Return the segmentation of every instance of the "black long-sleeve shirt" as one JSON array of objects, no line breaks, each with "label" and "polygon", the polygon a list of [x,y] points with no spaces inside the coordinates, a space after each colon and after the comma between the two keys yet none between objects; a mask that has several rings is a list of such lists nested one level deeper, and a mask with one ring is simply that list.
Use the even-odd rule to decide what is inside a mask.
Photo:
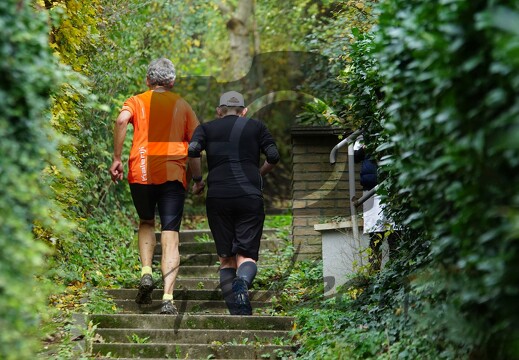
[{"label": "black long-sleeve shirt", "polygon": [[279,160],[279,155],[275,141],[265,125],[257,120],[230,115],[201,125],[195,130],[189,146],[189,157],[195,158],[200,156],[201,151],[206,151],[209,174],[207,179],[208,189],[207,197],[229,198],[253,195],[262,196],[262,179],[259,171],[260,153],[266,154],[267,163],[276,164]]}]

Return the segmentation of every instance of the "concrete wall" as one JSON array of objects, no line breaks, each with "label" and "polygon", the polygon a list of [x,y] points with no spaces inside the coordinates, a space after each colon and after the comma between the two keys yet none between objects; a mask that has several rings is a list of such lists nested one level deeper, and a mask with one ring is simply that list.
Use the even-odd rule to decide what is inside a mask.
[{"label": "concrete wall", "polygon": [[310,258],[322,258],[321,234],[314,230],[314,224],[329,222],[334,216],[350,217],[348,186],[347,147],[341,148],[338,154],[337,162],[333,167],[329,162],[329,154],[333,147],[341,140],[337,137],[344,131],[333,130],[329,127],[294,127],[291,132],[292,142],[293,169],[292,178],[292,202],[293,222],[292,226],[293,242],[299,254],[297,259]]}]

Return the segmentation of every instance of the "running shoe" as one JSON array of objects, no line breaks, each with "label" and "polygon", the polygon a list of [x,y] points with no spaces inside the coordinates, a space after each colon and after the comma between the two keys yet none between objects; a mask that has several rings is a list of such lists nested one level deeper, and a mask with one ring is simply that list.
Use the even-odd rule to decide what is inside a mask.
[{"label": "running shoe", "polygon": [[160,314],[174,315],[178,315],[178,311],[177,309],[171,300],[166,300],[162,302],[162,306],[161,309]]},{"label": "running shoe", "polygon": [[151,274],[144,274],[140,280],[140,284],[139,288],[135,301],[138,304],[151,304],[152,302],[152,294],[154,287],[153,279]]},{"label": "running shoe", "polygon": [[233,280],[232,289],[234,293],[235,299],[235,309],[234,314],[239,315],[252,315],[252,309],[251,304],[249,299],[248,290],[247,284],[245,280],[237,277]]}]

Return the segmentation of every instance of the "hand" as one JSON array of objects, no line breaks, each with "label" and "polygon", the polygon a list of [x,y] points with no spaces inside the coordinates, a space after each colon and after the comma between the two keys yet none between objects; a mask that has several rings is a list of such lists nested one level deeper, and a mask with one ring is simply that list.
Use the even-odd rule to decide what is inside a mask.
[{"label": "hand", "polygon": [[194,195],[198,195],[201,194],[205,187],[205,183],[203,180],[199,182],[195,182],[192,187],[192,192]]},{"label": "hand", "polygon": [[109,170],[111,177],[112,181],[117,184],[118,180],[122,180],[123,178],[123,171],[124,173],[122,162],[119,160],[114,160]]}]

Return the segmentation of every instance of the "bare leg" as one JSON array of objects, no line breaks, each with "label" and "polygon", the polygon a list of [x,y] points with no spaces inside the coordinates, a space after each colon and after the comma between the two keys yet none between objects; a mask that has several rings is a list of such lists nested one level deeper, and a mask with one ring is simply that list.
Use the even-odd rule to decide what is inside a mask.
[{"label": "bare leg", "polygon": [[220,269],[228,268],[232,268],[236,269],[237,268],[236,257],[229,257],[227,258],[219,257],[220,263]]},{"label": "bare leg", "polygon": [[161,237],[162,251],[162,257],[161,266],[164,283],[164,294],[172,295],[173,293],[175,283],[179,268],[180,261],[179,248],[179,233],[176,231],[162,231]]},{"label": "bare leg", "polygon": [[156,244],[154,225],[154,220],[140,220],[138,233],[139,249],[142,267],[141,278],[138,292],[135,301],[139,304],[152,304],[152,293],[154,286],[151,274],[151,269],[153,258],[154,249]]},{"label": "bare leg", "polygon": [[244,255],[237,254],[236,257],[236,262],[237,268],[241,266],[244,262],[248,262],[248,261],[256,263],[256,261],[254,259],[243,256]]},{"label": "bare leg", "polygon": [[155,231],[155,225],[154,220],[141,220],[140,221],[138,233],[139,249],[142,266],[147,266],[151,267],[152,265],[154,249],[156,244]]}]

